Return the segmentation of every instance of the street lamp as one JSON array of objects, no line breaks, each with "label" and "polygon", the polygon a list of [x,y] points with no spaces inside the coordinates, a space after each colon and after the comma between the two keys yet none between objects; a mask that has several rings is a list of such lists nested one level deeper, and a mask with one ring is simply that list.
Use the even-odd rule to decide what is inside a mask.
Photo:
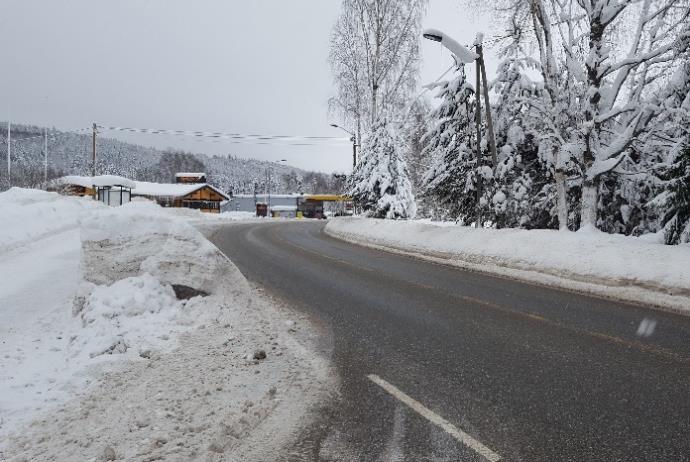
[{"label": "street lamp", "polygon": [[338,128],[344,131],[350,135],[351,135],[350,141],[353,143],[353,172],[355,168],[357,160],[357,154],[356,149],[357,147],[356,142],[356,138],[354,134],[348,130],[334,123],[329,124],[331,127]]},{"label": "street lamp", "polygon": [[478,59],[478,55],[470,50],[439,30],[435,29],[426,29],[423,33],[423,37],[432,41],[439,42],[452,53],[457,65],[459,66],[463,64],[469,64]]},{"label": "street lamp", "polygon": [[[481,123],[481,99],[482,93],[484,98],[487,123],[487,127],[489,134],[489,146],[492,158],[493,167],[496,168],[497,162],[497,153],[492,118],[490,108],[488,90],[488,85],[483,56],[482,40],[480,34],[475,41],[474,46],[476,53],[471,51],[441,31],[436,29],[428,29],[423,32],[424,38],[440,43],[451,52],[457,65],[462,66],[476,61],[476,97],[477,109],[476,116],[477,146],[477,165],[481,167],[481,133],[480,129]],[[481,185],[478,181],[477,194],[477,227],[481,226],[480,189]],[[481,85],[483,79],[484,85]]]},{"label": "street lamp", "polygon": [[477,94],[477,105],[478,111],[477,124],[481,124],[481,96],[483,96],[485,101],[485,108],[487,123],[487,127],[489,134],[489,143],[494,169],[497,164],[497,156],[494,131],[489,102],[488,85],[483,55],[483,49],[480,36],[479,35],[475,41],[476,54],[441,31],[436,29],[426,29],[423,33],[424,38],[440,43],[451,52],[456,63],[459,66],[476,62],[477,66],[476,78]]},{"label": "street lamp", "polygon": [[[270,213],[271,199],[271,167],[270,165],[267,169],[268,185],[267,205],[268,213]],[[282,159],[274,162],[278,164],[282,162],[287,162],[287,159]]]}]

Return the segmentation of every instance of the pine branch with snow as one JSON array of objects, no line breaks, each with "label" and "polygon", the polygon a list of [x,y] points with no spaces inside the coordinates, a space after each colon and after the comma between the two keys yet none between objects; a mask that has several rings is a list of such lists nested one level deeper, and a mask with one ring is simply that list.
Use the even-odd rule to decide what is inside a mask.
[{"label": "pine branch with snow", "polygon": [[667,173],[668,181],[664,190],[657,199],[664,204],[666,212],[662,222],[664,234],[664,240],[668,244],[690,243],[690,144],[685,143],[677,149],[675,161]]}]

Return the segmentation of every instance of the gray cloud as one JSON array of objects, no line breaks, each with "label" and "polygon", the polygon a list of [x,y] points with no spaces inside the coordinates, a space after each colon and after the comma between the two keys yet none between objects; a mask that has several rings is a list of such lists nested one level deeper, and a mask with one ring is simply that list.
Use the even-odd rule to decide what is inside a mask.
[{"label": "gray cloud", "polygon": [[[252,133],[341,136],[340,132],[328,126],[327,101],[332,92],[331,77],[327,61],[330,30],[339,10],[339,0],[192,1],[168,0],[69,1],[11,0],[4,2],[0,26],[0,39],[5,45],[0,83],[0,114],[17,122],[52,126],[65,129],[88,127],[94,121],[104,125]],[[171,137],[112,134],[117,137],[159,147],[171,146],[212,154],[227,154],[271,160],[286,158],[294,166],[325,171],[349,171],[351,147],[347,146],[272,146],[201,142]],[[462,41],[471,41],[476,27],[470,18],[464,18],[456,0],[432,0],[425,26],[442,28]],[[433,44],[423,43],[422,83],[431,81],[450,65],[450,57]]]}]

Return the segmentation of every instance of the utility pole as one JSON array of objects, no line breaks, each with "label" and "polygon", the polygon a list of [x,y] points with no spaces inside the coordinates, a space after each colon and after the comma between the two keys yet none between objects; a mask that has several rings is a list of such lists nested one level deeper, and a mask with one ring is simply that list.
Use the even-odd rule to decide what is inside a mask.
[{"label": "utility pole", "polygon": [[270,215],[271,201],[271,169],[270,164],[267,169],[267,189],[268,193],[267,200],[267,207],[269,215]]},{"label": "utility pole", "polygon": [[480,229],[481,223],[481,206],[482,184],[482,174],[481,169],[482,165],[481,138],[481,79],[479,59],[476,60],[476,90],[475,94],[476,106],[476,110],[475,117],[477,138],[476,157],[477,173],[476,196],[477,217],[476,218],[476,227]]},{"label": "utility pole", "polygon": [[489,146],[492,157],[493,168],[495,169],[497,165],[497,152],[493,125],[490,105],[489,101],[488,84],[483,55],[483,48],[481,43],[477,43],[476,50],[478,57],[477,59],[478,69],[480,69],[483,82],[483,94],[484,98],[488,132],[489,136]]},{"label": "utility pole", "polygon": [[47,188],[48,165],[48,147],[47,128],[44,128],[44,179],[45,187]]},{"label": "utility pole", "polygon": [[7,167],[8,185],[11,186],[11,123],[8,119],[7,126]]},{"label": "utility pole", "polygon": [[92,177],[96,177],[96,146],[97,126],[95,122],[94,121],[92,128]]}]

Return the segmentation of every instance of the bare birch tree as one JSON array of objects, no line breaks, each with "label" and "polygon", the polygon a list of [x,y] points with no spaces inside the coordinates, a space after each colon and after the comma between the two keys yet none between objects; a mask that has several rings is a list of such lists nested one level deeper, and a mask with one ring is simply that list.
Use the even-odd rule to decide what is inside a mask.
[{"label": "bare birch tree", "polygon": [[360,140],[362,130],[369,130],[383,113],[393,118],[407,106],[417,84],[419,59],[419,43],[421,32],[421,20],[427,0],[343,0],[341,13],[334,27],[331,40],[330,62],[336,86],[336,96],[331,99],[331,109],[342,117],[357,133]]}]

